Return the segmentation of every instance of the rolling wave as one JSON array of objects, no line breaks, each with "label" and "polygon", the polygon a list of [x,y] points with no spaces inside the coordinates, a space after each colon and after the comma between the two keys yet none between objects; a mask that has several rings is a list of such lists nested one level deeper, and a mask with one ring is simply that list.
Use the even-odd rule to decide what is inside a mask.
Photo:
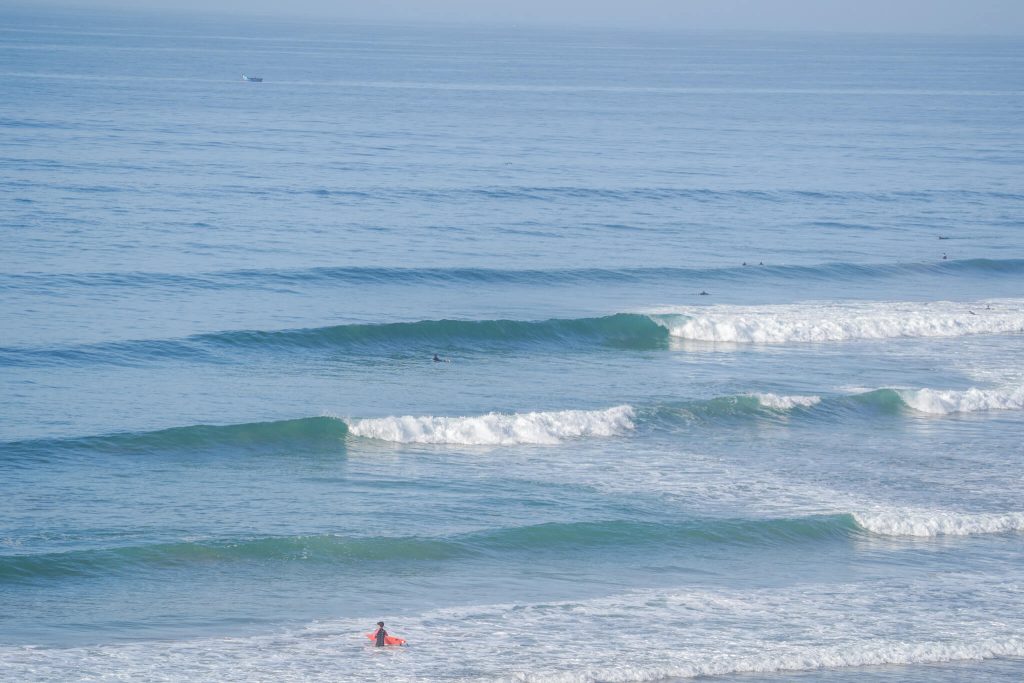
[{"label": "rolling wave", "polygon": [[349,538],[322,535],[316,536],[273,537],[215,541],[189,541],[61,552],[0,556],[0,580],[15,581],[82,576],[100,576],[150,569],[184,567],[215,563],[247,561],[299,561],[339,563],[348,562],[439,560],[454,557],[461,551],[457,546],[443,540],[407,538]]},{"label": "rolling wave", "polygon": [[831,420],[853,415],[869,419],[876,415],[899,415],[903,410],[940,415],[997,410],[1024,410],[1024,387],[1012,386],[1003,388],[954,390],[884,388],[856,393],[825,396],[755,393],[644,406],[620,405],[604,409],[516,412],[463,416],[406,415],[365,418],[314,417],[233,425],[194,425],[151,431],[52,439],[23,440],[0,443],[0,457],[52,457],[59,452],[86,452],[120,454],[137,454],[171,452],[193,452],[209,448],[315,450],[341,452],[348,436],[401,444],[440,444],[482,446],[497,446],[558,444],[568,439],[621,437],[643,426],[674,428],[704,422],[714,425],[746,420],[803,418]]},{"label": "rolling wave", "polygon": [[896,415],[907,412],[943,415],[1000,410],[1024,410],[1024,386],[1009,386],[1000,388],[955,390],[881,388],[853,393],[823,396],[813,395],[782,395],[766,393],[719,397],[707,400],[662,405],[638,411],[638,419],[642,422],[652,415],[656,422],[678,418],[714,421],[725,418],[757,418],[801,415],[818,419],[841,419],[851,414],[869,419],[876,415]]},{"label": "rolling wave", "polygon": [[1016,333],[1024,331],[1024,300],[1002,300],[974,303],[934,302],[821,303],[749,307],[737,306],[679,309],[666,313],[652,315],[674,338],[706,342],[724,342],[740,344],[769,344],[823,342],[910,337],[953,337],[969,335]]},{"label": "rolling wave", "polygon": [[62,551],[0,555],[0,582],[58,579],[68,577],[95,576],[241,562],[323,563],[361,567],[369,563],[439,562],[494,555],[556,553],[652,548],[689,548],[711,545],[771,546],[816,543],[833,539],[851,539],[865,534],[894,537],[929,537],[1024,532],[1024,513],[979,514],[891,509],[884,510],[788,518],[750,519],[701,519],[669,523],[622,520],[583,522],[555,522],[478,531],[443,537],[394,536],[352,537],[329,534],[184,541]]},{"label": "rolling wave", "polygon": [[502,320],[444,320],[378,324],[353,324],[291,330],[262,331],[258,330],[217,332],[170,340],[141,340],[43,348],[0,348],[0,365],[54,365],[88,363],[132,364],[174,359],[234,362],[238,351],[330,350],[353,355],[400,355],[420,357],[429,350],[478,352],[546,344],[569,348],[585,346],[603,346],[632,349],[668,348],[668,332],[647,315],[622,313],[602,317],[532,321]]},{"label": "rolling wave", "polygon": [[591,347],[636,350],[670,349],[670,338],[701,342],[723,342],[731,344],[772,344],[839,341],[909,337],[952,337],[970,335],[1019,333],[1024,330],[1024,300],[995,300],[970,303],[936,302],[819,303],[752,307],[726,306],[699,307],[647,313],[620,313],[599,317],[531,321],[511,320],[437,320],[376,324],[350,324],[291,330],[249,330],[206,333],[180,339],[135,340],[54,347],[0,347],[0,365],[54,365],[88,363],[134,364],[179,359],[214,362],[237,362],[238,351],[265,352],[307,350],[326,350],[356,356],[422,357],[428,350],[475,353],[545,345],[567,350]]},{"label": "rolling wave", "polygon": [[156,453],[193,452],[214,448],[257,450],[282,447],[287,448],[301,447],[304,451],[322,449],[338,451],[344,448],[344,439],[349,430],[343,421],[329,417],[311,417],[297,419],[229,425],[194,425],[144,432],[127,432],[105,435],[64,438],[23,440],[0,443],[0,457],[15,458],[49,458],[61,453],[74,453],[85,452],[119,455]]},{"label": "rolling wave", "polygon": [[520,527],[491,529],[445,537],[348,537],[330,534],[191,541],[39,553],[0,555],[0,581],[19,581],[80,576],[100,576],[119,573],[233,562],[300,562],[360,565],[373,562],[413,562],[461,559],[476,555],[581,551],[611,547],[673,546],[680,547],[707,544],[770,544],[812,542],[829,538],[841,538],[858,532],[858,528],[849,514],[788,519],[742,520],[697,520],[672,524],[619,520],[592,522],[547,523]]}]

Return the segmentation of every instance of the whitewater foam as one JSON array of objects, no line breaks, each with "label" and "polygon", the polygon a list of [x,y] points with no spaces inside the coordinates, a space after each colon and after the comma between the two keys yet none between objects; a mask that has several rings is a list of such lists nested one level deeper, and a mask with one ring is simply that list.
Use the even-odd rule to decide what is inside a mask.
[{"label": "whitewater foam", "polygon": [[347,420],[350,433],[356,436],[398,443],[477,445],[556,444],[569,438],[619,436],[634,429],[634,409],[628,405],[620,405],[608,409],[591,411],[573,410],[506,414],[494,412],[479,416],[449,417],[427,416],[405,416]]},{"label": "whitewater foam", "polygon": [[[254,636],[114,643],[79,647],[0,647],[0,676],[26,681],[108,678],[120,680],[221,680],[344,681],[495,680],[544,682],[643,681],[751,672],[812,671],[825,668],[921,664],[1024,656],[1024,639],[1020,635],[1022,594],[1013,577],[988,580],[951,574],[912,580],[891,580],[854,584],[833,583],[743,590],[651,589],[585,600],[460,606],[404,615],[394,624],[396,633],[409,639],[412,648],[368,653],[362,634],[376,618],[327,620],[290,630]],[[651,623],[658,623],[659,638],[639,640],[635,634]],[[566,633],[559,639],[538,638],[536,633]],[[489,634],[487,638],[466,639],[466,632]],[[458,664],[453,666],[452,652],[458,652]]]},{"label": "whitewater foam", "polygon": [[904,509],[883,510],[854,512],[854,518],[858,525],[871,533],[888,536],[932,537],[941,536],[963,536],[979,534],[991,534],[1024,531],[1024,513],[1019,512],[997,513],[965,513],[946,511],[935,511]]},{"label": "whitewater foam", "polygon": [[820,342],[908,337],[951,337],[967,335],[1012,333],[1024,331],[1024,302],[1016,299],[968,303],[948,302],[883,302],[842,304],[836,303],[812,303],[750,307],[725,305],[702,308],[677,309],[651,313],[652,319],[667,329],[672,337],[696,341],[746,343]]},{"label": "whitewater foam", "polygon": [[1024,410],[1024,385],[1021,386],[995,389],[984,389],[972,388],[963,391],[949,390],[939,390],[926,388],[914,390],[896,390],[905,404],[916,411],[934,414],[945,414],[994,410]]},{"label": "whitewater foam", "polygon": [[790,410],[796,407],[813,407],[821,402],[821,397],[813,395],[809,396],[796,395],[790,396],[767,393],[756,393],[752,394],[758,401],[763,406],[770,409],[784,411]]}]

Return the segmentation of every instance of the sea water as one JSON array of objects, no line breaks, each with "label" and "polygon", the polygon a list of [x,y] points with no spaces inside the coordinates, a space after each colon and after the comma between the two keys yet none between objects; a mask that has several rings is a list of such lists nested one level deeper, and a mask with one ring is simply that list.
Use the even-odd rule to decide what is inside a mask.
[{"label": "sea water", "polygon": [[[1004,38],[648,32],[512,27],[373,25],[0,9],[0,680],[388,681],[429,680],[640,681],[710,676],[723,681],[1010,681],[1024,676],[1024,42]],[[409,646],[376,651],[364,636],[380,619]]]}]

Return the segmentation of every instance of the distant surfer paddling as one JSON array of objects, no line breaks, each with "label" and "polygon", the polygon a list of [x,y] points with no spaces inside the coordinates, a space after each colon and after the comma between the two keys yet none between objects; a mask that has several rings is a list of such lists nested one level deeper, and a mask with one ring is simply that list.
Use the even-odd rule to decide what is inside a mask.
[{"label": "distant surfer paddling", "polygon": [[435,363],[445,363],[452,362],[447,358],[443,358],[439,357],[439,355],[435,353],[433,356],[432,361]]}]

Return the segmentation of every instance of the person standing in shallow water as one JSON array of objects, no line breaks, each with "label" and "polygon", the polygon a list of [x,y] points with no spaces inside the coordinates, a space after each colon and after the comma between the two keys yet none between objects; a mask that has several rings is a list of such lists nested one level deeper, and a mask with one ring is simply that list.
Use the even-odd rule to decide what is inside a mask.
[{"label": "person standing in shallow water", "polygon": [[380,620],[377,624],[378,628],[374,635],[375,637],[375,647],[385,647],[385,640],[388,635],[384,627],[384,622]]}]

